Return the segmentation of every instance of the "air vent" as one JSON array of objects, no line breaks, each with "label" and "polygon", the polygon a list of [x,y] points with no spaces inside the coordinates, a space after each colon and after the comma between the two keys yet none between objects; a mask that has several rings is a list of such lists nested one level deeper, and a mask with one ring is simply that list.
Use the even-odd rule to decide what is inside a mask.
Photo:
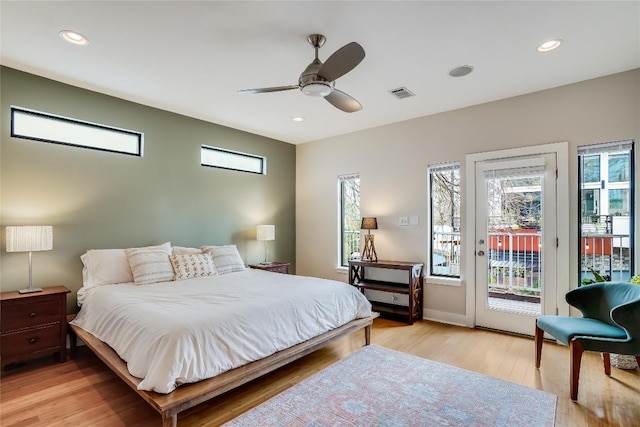
[{"label": "air vent", "polygon": [[405,87],[401,87],[387,91],[390,93],[394,96],[399,99],[403,99],[414,96],[416,95],[410,91]]}]

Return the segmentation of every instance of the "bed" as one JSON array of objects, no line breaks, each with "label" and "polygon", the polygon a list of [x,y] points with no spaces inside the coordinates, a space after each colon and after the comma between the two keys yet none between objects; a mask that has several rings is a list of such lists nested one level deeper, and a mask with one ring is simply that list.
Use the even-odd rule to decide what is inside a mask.
[{"label": "bed", "polygon": [[362,294],[345,283],[322,279],[289,275],[243,268],[219,275],[141,285],[131,282],[105,286],[88,286],[82,290],[82,308],[70,325],[73,332],[111,369],[162,415],[163,426],[176,426],[178,413],[274,370],[352,332],[365,329],[365,346],[370,343],[370,329],[376,314]]}]

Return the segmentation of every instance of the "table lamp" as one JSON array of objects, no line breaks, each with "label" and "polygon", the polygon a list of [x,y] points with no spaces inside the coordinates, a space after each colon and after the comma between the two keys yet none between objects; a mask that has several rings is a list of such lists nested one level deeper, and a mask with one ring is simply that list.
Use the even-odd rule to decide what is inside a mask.
[{"label": "table lamp", "polygon": [[259,264],[267,265],[272,263],[267,260],[267,242],[275,240],[275,225],[257,225],[257,241],[264,241],[265,251],[265,261]]},{"label": "table lamp", "polygon": [[6,252],[28,252],[29,266],[29,277],[28,288],[17,291],[22,294],[36,292],[41,292],[42,288],[33,288],[32,283],[32,252],[37,251],[41,251],[52,250],[52,226],[6,226]]}]

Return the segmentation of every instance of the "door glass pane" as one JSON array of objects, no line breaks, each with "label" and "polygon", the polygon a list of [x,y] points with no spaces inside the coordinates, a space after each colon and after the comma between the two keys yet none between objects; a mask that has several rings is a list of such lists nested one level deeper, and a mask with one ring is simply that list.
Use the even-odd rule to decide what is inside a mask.
[{"label": "door glass pane", "polygon": [[487,300],[489,309],[532,315],[541,314],[541,305],[540,300],[543,282],[542,271],[542,187],[543,171],[533,172],[520,173],[516,176],[486,176],[487,212],[488,283]]}]

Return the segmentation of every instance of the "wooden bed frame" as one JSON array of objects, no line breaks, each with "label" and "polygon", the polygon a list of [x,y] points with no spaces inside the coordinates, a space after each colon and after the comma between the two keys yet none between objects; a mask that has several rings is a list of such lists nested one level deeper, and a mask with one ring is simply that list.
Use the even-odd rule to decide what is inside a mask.
[{"label": "wooden bed frame", "polygon": [[316,337],[264,358],[196,383],[182,385],[169,394],[162,394],[136,389],[141,379],[132,376],[128,371],[126,364],[112,348],[89,333],[74,325],[69,325],[72,332],[71,349],[73,356],[76,337],[81,339],[103,362],[162,416],[162,427],[177,427],[177,415],[183,411],[215,397],[277,369],[302,357],[334,341],[360,329],[365,329],[365,345],[369,345],[372,322],[380,314],[374,313],[368,317],[354,320],[344,325]]}]

